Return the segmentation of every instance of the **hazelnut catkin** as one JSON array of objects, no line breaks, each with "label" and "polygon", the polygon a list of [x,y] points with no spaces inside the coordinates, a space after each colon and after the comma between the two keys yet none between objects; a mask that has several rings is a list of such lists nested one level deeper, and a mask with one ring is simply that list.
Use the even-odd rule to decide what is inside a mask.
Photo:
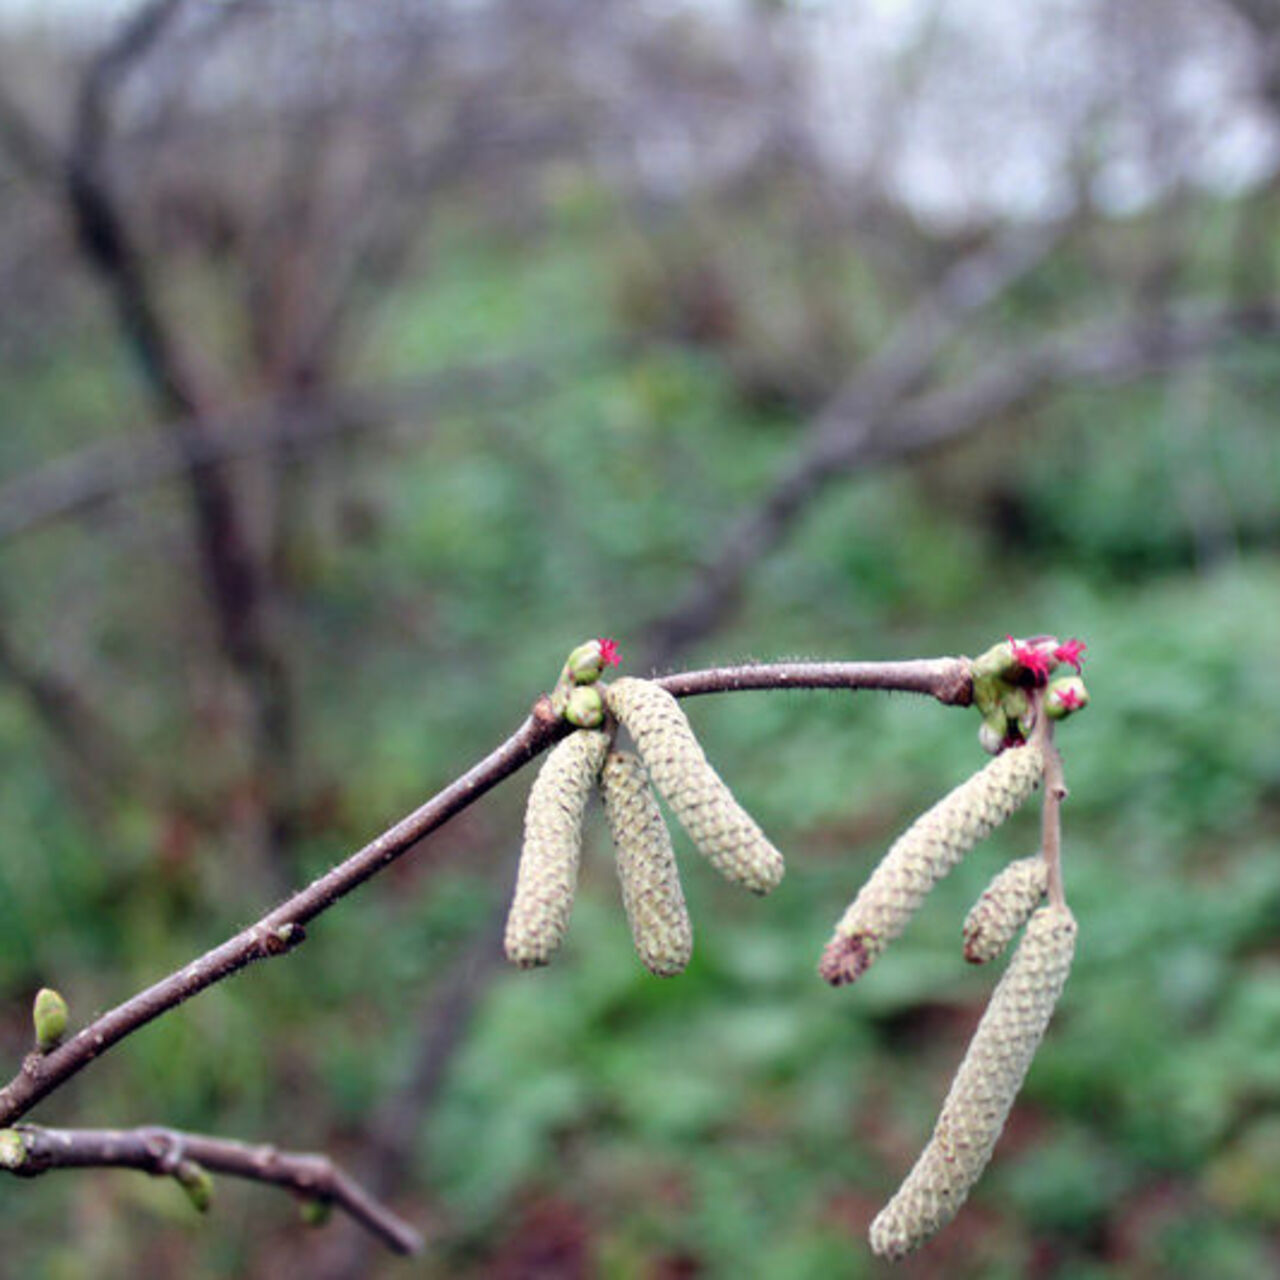
[{"label": "hazelnut catkin", "polygon": [[875,1254],[898,1259],[924,1242],[954,1217],[986,1165],[1065,984],[1073,956],[1078,926],[1066,906],[1050,905],[1035,912],[1009,966],[995,990],[943,1104],[933,1135],[899,1190],[871,1224],[870,1243]]},{"label": "hazelnut catkin", "polygon": [[784,874],[783,858],[739,804],[707,760],[674,696],[652,682],[628,677],[612,682],[605,695],[610,710],[629,732],[653,782],[695,844],[723,875],[757,893],[764,894],[777,887]]},{"label": "hazelnut catkin", "polygon": [[635,755],[625,752],[610,752],[600,776],[601,794],[616,851],[618,872],[624,905],[638,955],[646,968],[657,976],[673,976],[684,971],[692,954],[692,929],[681,886],[670,836],[643,764]]},{"label": "hazelnut catkin", "polygon": [[964,957],[970,964],[985,964],[1000,955],[1044,897],[1048,884],[1048,866],[1039,854],[1012,862],[995,876],[969,912],[963,925]]},{"label": "hazelnut catkin", "polygon": [[859,978],[894,937],[901,932],[932,886],[956,865],[965,853],[1005,820],[1027,799],[1043,775],[1044,757],[1038,745],[1009,748],[928,810],[893,844],[840,920],[819,964],[819,975],[834,985],[843,985]]},{"label": "hazelnut catkin", "polygon": [[523,969],[546,964],[560,945],[566,931],[577,883],[583,812],[609,746],[609,734],[592,730],[575,730],[549,753],[531,788],[525,814],[524,837],[514,898],[507,921],[504,948],[509,959]]}]

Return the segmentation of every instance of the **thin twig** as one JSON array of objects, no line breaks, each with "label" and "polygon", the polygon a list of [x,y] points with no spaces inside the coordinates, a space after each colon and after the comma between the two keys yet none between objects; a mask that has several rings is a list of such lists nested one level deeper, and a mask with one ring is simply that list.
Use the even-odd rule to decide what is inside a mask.
[{"label": "thin twig", "polygon": [[901,691],[930,695],[946,705],[970,705],[972,690],[967,659],[949,657],[896,662],[825,662],[745,665],[681,673],[657,678],[657,682],[677,698],[717,693],[788,688]]},{"label": "thin twig", "polygon": [[9,1132],[18,1136],[5,1145],[0,1167],[19,1177],[33,1177],[54,1169],[119,1167],[136,1169],[160,1176],[172,1176],[184,1161],[194,1161],[208,1171],[287,1188],[308,1199],[328,1203],[344,1211],[397,1253],[418,1253],[424,1244],[419,1233],[371,1195],[324,1154],[282,1152],[271,1145],[258,1145],[152,1126],[126,1130],[96,1129],[59,1129],[23,1125]]},{"label": "thin twig", "polygon": [[1035,698],[1036,723],[1030,739],[1040,747],[1044,757],[1044,792],[1042,808],[1041,854],[1048,871],[1047,891],[1050,903],[1056,906],[1066,906],[1061,864],[1061,805],[1068,793],[1065,783],[1061,755],[1054,742],[1054,723],[1045,713],[1043,691],[1037,691]]},{"label": "thin twig", "polygon": [[[303,940],[305,926],[570,731],[543,696],[525,722],[494,751],[404,819],[241,932],[102,1015],[50,1054],[30,1056],[20,1072],[0,1092],[0,1124],[9,1124],[115,1044],[150,1021],[257,960],[285,953]],[[658,682],[678,697],[753,689],[820,688],[897,690],[929,694],[948,705],[967,705],[971,696],[967,659],[957,657],[885,663],[789,663],[720,668],[663,676]]]}]

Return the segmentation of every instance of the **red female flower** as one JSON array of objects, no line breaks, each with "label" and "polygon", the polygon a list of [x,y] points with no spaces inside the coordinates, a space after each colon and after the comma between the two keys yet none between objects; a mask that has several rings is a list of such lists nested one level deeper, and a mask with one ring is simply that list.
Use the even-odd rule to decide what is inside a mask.
[{"label": "red female flower", "polygon": [[1032,645],[1020,644],[1010,634],[1006,638],[1012,649],[1013,658],[1023,670],[1031,675],[1033,683],[1039,685],[1046,683],[1054,665],[1054,656],[1047,651]]},{"label": "red female flower", "polygon": [[615,640],[610,638],[598,638],[597,642],[600,647],[600,659],[604,666],[615,666],[620,664],[619,646]]},{"label": "red female flower", "polygon": [[1056,660],[1066,663],[1073,667],[1078,674],[1081,670],[1081,656],[1087,648],[1086,642],[1073,638],[1057,646],[1054,651],[1053,656]]}]

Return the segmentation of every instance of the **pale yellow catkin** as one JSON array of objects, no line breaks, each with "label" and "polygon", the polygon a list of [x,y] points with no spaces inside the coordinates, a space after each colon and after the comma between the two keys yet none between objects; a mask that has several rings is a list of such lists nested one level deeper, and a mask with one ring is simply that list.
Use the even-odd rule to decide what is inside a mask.
[{"label": "pale yellow catkin", "polygon": [[1048,888],[1048,866],[1040,854],[1012,862],[996,875],[969,912],[963,925],[964,957],[972,964],[988,963],[1002,953],[1042,900]]},{"label": "pale yellow catkin", "polygon": [[575,730],[549,753],[531,788],[525,814],[524,837],[514,898],[508,917],[504,942],[507,958],[524,969],[546,964],[560,945],[566,932],[577,883],[584,809],[608,751],[609,735],[600,731]]},{"label": "pale yellow catkin", "polygon": [[1050,905],[1035,912],[1009,966],[995,990],[946,1097],[930,1141],[896,1194],[872,1222],[869,1237],[874,1253],[898,1259],[927,1240],[954,1217],[986,1165],[1062,991],[1071,966],[1077,933],[1076,921],[1066,906]]},{"label": "pale yellow catkin", "polygon": [[785,872],[783,858],[739,804],[707,760],[675,698],[654,682],[624,677],[610,684],[605,696],[610,710],[629,732],[654,784],[694,843],[723,875],[757,893],[766,894],[778,886]]},{"label": "pale yellow catkin", "polygon": [[958,863],[964,854],[1013,813],[1031,794],[1043,774],[1044,756],[1038,745],[1009,748],[923,814],[891,847],[837,925],[819,966],[821,977],[837,986],[856,980],[904,928],[932,886]]},{"label": "pale yellow catkin", "polygon": [[611,752],[600,774],[601,793],[616,852],[618,874],[625,908],[637,953],[648,971],[662,977],[678,975],[686,968],[692,953],[692,930],[669,833],[642,761],[629,752]]}]

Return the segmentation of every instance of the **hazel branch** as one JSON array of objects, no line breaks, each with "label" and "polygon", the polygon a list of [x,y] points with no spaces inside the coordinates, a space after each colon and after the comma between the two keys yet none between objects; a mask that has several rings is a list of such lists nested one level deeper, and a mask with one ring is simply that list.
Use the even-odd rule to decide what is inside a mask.
[{"label": "hazel branch", "polygon": [[909,692],[932,696],[944,705],[969,706],[972,700],[972,682],[969,660],[960,656],[892,662],[808,662],[743,665],[672,674],[654,680],[677,698],[717,693],[788,688],[870,690]]},{"label": "hazel branch", "polygon": [[[50,1170],[76,1168],[132,1168],[158,1176],[172,1176],[185,1186],[200,1178],[199,1169],[286,1188],[308,1201],[329,1204],[339,1208],[398,1254],[419,1253],[424,1244],[419,1233],[369,1194],[326,1155],[284,1152],[269,1145],[257,1145],[158,1127],[144,1127],[126,1130],[96,1129],[57,1129],[25,1125],[0,1132],[0,1168],[18,1177],[36,1177]],[[208,1202],[208,1176],[201,1182],[204,1207]]]},{"label": "hazel branch", "polygon": [[1065,783],[1061,755],[1054,742],[1054,722],[1044,711],[1042,702],[1037,714],[1037,722],[1031,739],[1040,743],[1045,761],[1041,843],[1041,854],[1048,872],[1047,894],[1050,903],[1056,906],[1066,906],[1061,864],[1061,803],[1069,795]]},{"label": "hazel branch", "polygon": [[[487,756],[407,816],[254,923],[186,965],[104,1013],[52,1051],[27,1060],[16,1076],[0,1091],[0,1125],[10,1124],[114,1045],[149,1022],[256,961],[282,954],[304,941],[305,926],[572,730],[543,696],[521,726]],[[654,681],[678,698],[712,693],[778,689],[865,689],[905,691],[930,695],[946,705],[967,706],[973,698],[968,659],[958,657],[895,662],[783,663],[724,667],[666,675]]]}]

